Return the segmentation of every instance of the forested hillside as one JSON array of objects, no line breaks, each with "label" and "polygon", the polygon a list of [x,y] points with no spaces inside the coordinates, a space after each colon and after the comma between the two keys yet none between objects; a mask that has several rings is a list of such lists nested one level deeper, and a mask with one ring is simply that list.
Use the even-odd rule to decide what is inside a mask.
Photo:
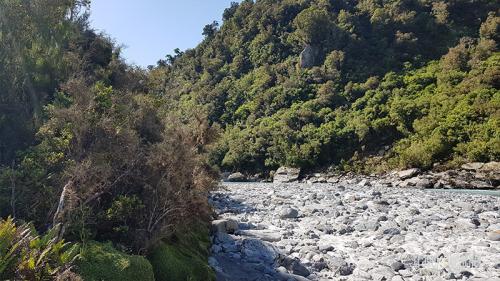
[{"label": "forested hillside", "polygon": [[211,155],[211,161],[225,170],[240,170],[249,172],[268,171],[284,165],[315,169],[333,165],[342,169],[373,170],[371,162],[376,162],[377,170],[409,166],[428,168],[438,161],[454,165],[463,161],[479,161],[498,160],[500,155],[499,30],[498,4],[494,1],[450,1],[396,0],[392,1],[288,0],[282,1],[261,0],[236,2],[224,12],[222,24],[213,23],[204,27],[205,40],[195,48],[160,61],[149,73],[151,92],[166,98],[172,111],[184,114],[192,111],[205,112],[211,123],[219,125],[223,134]]}]

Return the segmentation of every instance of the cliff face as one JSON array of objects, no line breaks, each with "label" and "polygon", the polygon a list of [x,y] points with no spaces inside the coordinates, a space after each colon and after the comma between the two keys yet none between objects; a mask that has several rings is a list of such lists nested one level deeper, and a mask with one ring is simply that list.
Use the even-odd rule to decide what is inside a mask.
[{"label": "cliff face", "polygon": [[319,52],[318,48],[310,45],[307,45],[304,49],[300,54],[300,61],[299,63],[301,68],[304,69],[310,68],[316,65],[318,58]]}]

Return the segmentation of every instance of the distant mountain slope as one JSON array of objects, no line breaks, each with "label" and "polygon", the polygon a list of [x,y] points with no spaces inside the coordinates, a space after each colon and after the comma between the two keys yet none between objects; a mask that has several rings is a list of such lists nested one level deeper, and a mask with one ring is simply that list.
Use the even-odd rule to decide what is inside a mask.
[{"label": "distant mountain slope", "polygon": [[164,96],[172,109],[182,114],[194,111],[205,113],[211,122],[219,124],[224,132],[212,155],[215,164],[229,170],[264,171],[284,165],[318,168],[334,164],[346,168],[373,169],[366,157],[379,155],[376,167],[382,169],[398,166],[430,167],[436,161],[451,162],[500,159],[499,93],[498,12],[500,5],[494,1],[437,1],[415,0],[376,1],[370,0],[288,0],[282,1],[260,0],[234,4],[224,12],[224,21],[220,28],[215,23],[204,27],[205,40],[195,48],[160,61],[150,73],[151,91]]}]

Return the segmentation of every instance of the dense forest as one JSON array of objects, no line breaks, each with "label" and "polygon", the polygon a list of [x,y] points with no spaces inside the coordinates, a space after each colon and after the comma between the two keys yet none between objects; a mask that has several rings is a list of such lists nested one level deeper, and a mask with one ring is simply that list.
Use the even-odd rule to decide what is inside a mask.
[{"label": "dense forest", "polygon": [[361,172],[406,167],[430,168],[436,161],[452,166],[467,161],[500,160],[500,100],[499,5],[497,1],[479,0],[430,1],[426,0],[245,0],[226,9],[221,23],[214,22],[201,29],[205,39],[195,48],[168,55],[154,66],[144,69],[125,63],[117,44],[106,35],[95,32],[88,23],[89,0],[2,0],[0,4],[0,218],[0,280],[210,280],[214,277],[206,262],[209,244],[207,223],[212,215],[206,196],[217,184],[219,171],[268,172],[282,165],[301,167],[310,170],[330,167]]},{"label": "dense forest", "polygon": [[373,171],[375,167],[369,163],[377,162],[376,171],[402,167],[430,167],[437,162],[455,165],[461,162],[498,160],[500,155],[499,91],[498,14],[499,5],[494,1],[433,1],[419,0],[375,1],[371,0],[351,1],[302,1],[294,0],[280,1],[262,0],[235,3],[224,12],[224,21],[220,29],[216,23],[208,25],[204,28],[205,40],[194,49],[168,57],[150,72],[153,93],[168,98],[173,111],[188,113],[194,108],[206,113],[211,123],[221,127],[223,133],[211,155],[211,162],[225,170],[253,172],[269,171],[283,165],[296,166],[308,169],[319,169],[331,166],[342,170]]}]

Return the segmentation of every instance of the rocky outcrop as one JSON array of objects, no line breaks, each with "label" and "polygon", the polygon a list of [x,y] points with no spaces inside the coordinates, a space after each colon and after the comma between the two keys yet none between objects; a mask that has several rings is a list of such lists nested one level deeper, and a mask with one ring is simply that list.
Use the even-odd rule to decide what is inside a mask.
[{"label": "rocky outcrop", "polygon": [[487,163],[483,163],[485,164],[480,168],[475,170],[476,174],[475,175],[476,178],[483,180],[490,181],[493,185],[497,185],[500,184],[500,162],[491,162]]},{"label": "rocky outcrop", "polygon": [[350,184],[356,184],[363,186],[380,185],[390,187],[417,188],[424,189],[434,188],[439,189],[479,189],[483,190],[500,189],[500,162],[478,163],[463,164],[459,169],[438,172],[430,171],[425,171],[415,168],[378,175],[364,176],[351,173],[339,174],[318,173],[304,176],[304,181],[309,184],[320,183],[337,183],[344,180]]},{"label": "rocky outcrop", "polygon": [[300,175],[300,169],[298,168],[285,167],[281,167],[274,173],[273,182],[276,183],[286,183],[293,182],[298,180]]},{"label": "rocky outcrop", "polygon": [[300,67],[303,69],[311,68],[311,67],[315,66],[319,51],[318,52],[318,48],[310,45],[307,45],[300,55]]}]

